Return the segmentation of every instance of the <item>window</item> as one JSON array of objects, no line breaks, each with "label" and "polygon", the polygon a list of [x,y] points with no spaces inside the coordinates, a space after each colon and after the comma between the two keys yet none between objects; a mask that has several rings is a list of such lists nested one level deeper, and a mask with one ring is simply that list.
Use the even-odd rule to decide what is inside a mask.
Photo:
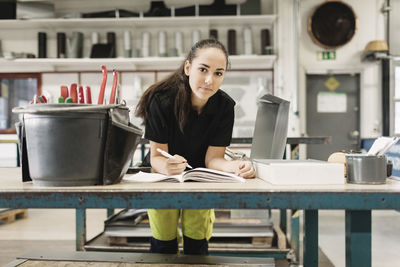
[{"label": "window", "polygon": [[34,94],[40,94],[40,87],[41,81],[40,74],[0,74],[0,130],[13,129],[15,128],[14,124],[18,121],[18,115],[11,112],[14,107],[27,105],[33,98]]},{"label": "window", "polygon": [[392,114],[393,118],[392,123],[393,127],[392,127],[394,136],[395,135],[400,135],[400,62],[394,60],[393,64],[394,68],[393,67],[394,73],[394,82],[392,98],[393,102],[393,109],[392,107],[393,112]]}]

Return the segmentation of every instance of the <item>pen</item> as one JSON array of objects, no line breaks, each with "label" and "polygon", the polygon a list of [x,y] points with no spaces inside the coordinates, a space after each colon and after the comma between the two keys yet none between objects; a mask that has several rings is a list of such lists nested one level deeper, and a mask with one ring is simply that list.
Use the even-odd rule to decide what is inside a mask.
[{"label": "pen", "polygon": [[[161,153],[164,157],[170,158],[174,157],[165,151],[159,148],[156,149],[156,150]],[[192,167],[188,164],[187,163],[187,167],[191,169],[193,169],[193,167]]]}]

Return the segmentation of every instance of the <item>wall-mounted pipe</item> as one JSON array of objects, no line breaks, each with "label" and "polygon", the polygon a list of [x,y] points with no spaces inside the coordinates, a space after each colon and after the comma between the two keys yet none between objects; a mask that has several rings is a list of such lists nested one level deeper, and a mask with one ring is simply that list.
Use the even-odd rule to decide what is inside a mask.
[{"label": "wall-mounted pipe", "polygon": [[294,46],[293,46],[295,50],[294,53],[294,63],[296,67],[295,74],[295,84],[296,92],[294,95],[294,99],[292,99],[292,105],[293,111],[298,117],[299,113],[298,103],[299,97],[299,76],[300,66],[299,62],[300,62],[299,56],[300,42],[301,20],[300,11],[300,0],[293,0],[293,14],[294,18],[293,22],[294,34]]},{"label": "wall-mounted pipe", "polygon": [[[390,136],[390,120],[391,116],[390,109],[391,111],[390,88],[390,79],[391,65],[391,61],[390,57],[381,59],[382,87],[382,136]],[[386,35],[385,38],[387,43],[390,44],[390,12],[391,10],[390,4],[390,0],[386,0],[386,2],[381,11],[385,13],[386,19],[385,31]],[[390,45],[389,46],[389,56],[390,54]]]},{"label": "wall-mounted pipe", "polygon": [[382,82],[382,135],[385,136],[389,136],[390,134],[390,66],[391,60],[387,58],[381,60]]}]

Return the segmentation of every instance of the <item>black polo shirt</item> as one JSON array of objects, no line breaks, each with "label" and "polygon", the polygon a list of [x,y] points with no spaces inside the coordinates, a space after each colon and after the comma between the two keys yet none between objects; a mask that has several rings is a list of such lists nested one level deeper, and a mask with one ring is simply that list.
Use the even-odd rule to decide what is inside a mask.
[{"label": "black polo shirt", "polygon": [[193,108],[189,114],[187,122],[184,128],[184,133],[181,132],[174,114],[174,104],[175,96],[169,92],[160,92],[155,94],[152,99],[148,108],[148,116],[145,125],[145,138],[158,143],[168,144],[168,152],[173,155],[178,154],[184,157],[192,167],[205,167],[205,155],[209,146],[221,146],[225,147],[230,145],[234,121],[234,109],[235,101],[221,89],[208,100],[200,115]]}]

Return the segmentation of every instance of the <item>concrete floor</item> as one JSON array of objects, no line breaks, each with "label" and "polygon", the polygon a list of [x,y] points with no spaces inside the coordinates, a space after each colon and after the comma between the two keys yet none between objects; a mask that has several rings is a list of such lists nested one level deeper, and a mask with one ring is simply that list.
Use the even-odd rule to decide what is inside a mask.
[{"label": "concrete floor", "polygon": [[[397,211],[392,211],[376,210],[372,212],[372,267],[389,267],[400,266],[400,256],[399,252],[400,238],[400,213]],[[345,218],[345,212],[341,210],[329,211],[323,210],[325,211],[319,211],[319,231],[320,235],[319,242],[320,247],[335,266],[345,266],[345,253],[344,249],[345,245],[345,226],[344,222]]]},{"label": "concrete floor", "polygon": [[[18,256],[34,250],[52,249],[70,251],[74,250],[75,246],[75,211],[71,209],[29,209],[28,218],[18,220],[12,223],[0,225],[0,265],[8,263],[12,261]],[[373,211],[372,226],[372,266],[377,267],[385,267],[400,266],[399,252],[398,254],[400,239],[400,213],[393,211]],[[325,254],[335,266],[345,266],[345,253],[344,249],[345,245],[344,228],[344,211],[319,211],[319,232],[320,234],[319,245]],[[89,239],[103,231],[103,223],[106,218],[106,211],[102,209],[100,210],[88,210],[87,217],[87,234]],[[277,212],[273,212],[274,222],[276,219]]]}]

